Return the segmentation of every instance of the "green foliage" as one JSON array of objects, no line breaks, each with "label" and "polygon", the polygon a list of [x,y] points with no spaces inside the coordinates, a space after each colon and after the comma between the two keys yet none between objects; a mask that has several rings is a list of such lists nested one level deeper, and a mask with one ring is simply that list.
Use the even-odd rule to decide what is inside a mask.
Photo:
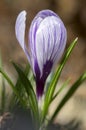
[{"label": "green foliage", "polygon": [[[15,85],[15,87],[18,92],[20,96],[21,97],[22,97],[25,102],[26,100],[25,104],[21,104],[21,102],[19,98],[17,96],[15,92],[12,93],[11,98],[9,105],[9,109],[12,110],[17,106],[17,107],[21,105],[22,105],[23,108],[24,106],[25,110],[29,105],[28,106],[28,101],[27,97],[25,93],[26,93],[23,85],[21,82],[21,80],[19,78],[19,76]],[[27,77],[30,72],[30,68],[29,64],[27,64],[25,69],[24,72],[24,73]]]},{"label": "green foliage", "polygon": [[[3,113],[5,109],[6,99],[5,95],[6,97],[5,92],[6,92],[5,89],[6,89],[5,86],[3,77],[1,75],[1,84],[0,87],[1,85],[0,92],[1,97],[0,95],[1,100],[0,105],[0,114],[4,114]],[[2,68],[3,70],[2,64],[2,60],[0,56],[0,68]]]},{"label": "green foliage", "polygon": [[39,120],[39,113],[38,108],[38,104],[37,100],[36,95],[32,86],[29,80],[24,73],[20,68],[21,67],[17,67],[19,66],[14,63],[13,64],[14,66],[19,75],[19,78],[25,89],[28,96],[28,99],[31,109],[36,120]]},{"label": "green foliage", "polygon": [[56,115],[59,113],[62,108],[67,102],[75,92],[78,88],[83,82],[85,79],[86,81],[86,72],[80,76],[75,83],[71,86],[69,90],[63,98],[57,107],[54,113],[51,118],[51,121],[55,119]]},{"label": "green foliage", "polygon": [[51,102],[61,93],[59,92],[63,92],[62,91],[66,86],[67,88],[68,82],[69,84],[69,80],[70,79],[66,80],[56,93],[52,98]]},{"label": "green foliage", "polygon": [[52,100],[53,95],[55,91],[56,86],[62,71],[64,66],[68,59],[72,51],[76,44],[78,39],[76,38],[70,45],[69,47],[66,51],[60,64],[55,74],[54,75],[53,79],[52,79],[47,91],[45,95],[45,99],[42,113],[42,120],[43,122],[48,111],[49,106]]},{"label": "green foliage", "polygon": [[20,100],[23,105],[25,104],[25,101],[23,100],[22,99],[17,91],[17,88],[16,90],[15,86],[9,77],[4,71],[0,69],[0,72],[4,77],[5,78],[12,89],[13,91]]}]

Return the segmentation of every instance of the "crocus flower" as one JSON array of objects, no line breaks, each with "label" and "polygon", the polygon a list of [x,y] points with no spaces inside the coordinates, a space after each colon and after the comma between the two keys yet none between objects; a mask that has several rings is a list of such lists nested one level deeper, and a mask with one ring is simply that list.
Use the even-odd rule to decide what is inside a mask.
[{"label": "crocus flower", "polygon": [[26,47],[25,40],[25,28],[26,22],[25,24],[26,18],[26,11],[22,11],[18,16],[16,21],[15,30],[17,39],[20,45],[24,51],[31,66],[33,70],[34,75],[36,80],[36,88],[37,96],[38,98],[42,96],[44,91],[44,87],[46,80],[52,69],[55,64],[56,63],[58,62],[62,55],[63,54],[66,43],[67,35],[65,27],[62,21],[57,14],[50,10],[42,10],[36,15],[31,24],[28,36],[28,47]]}]

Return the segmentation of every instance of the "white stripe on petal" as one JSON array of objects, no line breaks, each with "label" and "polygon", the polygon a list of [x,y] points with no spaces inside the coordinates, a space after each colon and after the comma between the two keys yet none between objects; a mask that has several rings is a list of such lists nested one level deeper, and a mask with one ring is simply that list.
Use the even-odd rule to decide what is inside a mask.
[{"label": "white stripe on petal", "polygon": [[44,44],[43,46],[44,43],[43,38],[43,34],[41,30],[40,32],[36,33],[36,41],[35,45],[36,49],[35,47],[36,51],[36,53],[37,61],[42,75],[43,65],[43,58],[44,54],[43,49]]},{"label": "white stripe on petal", "polygon": [[40,24],[40,25],[36,33],[36,42],[35,40],[36,44],[35,42],[36,46],[36,53],[38,64],[42,75],[42,73],[43,67],[46,62],[51,59],[52,60],[53,60],[52,58],[57,49],[58,49],[60,41],[61,31],[60,26],[58,20],[58,18],[51,16],[52,17],[48,17],[43,20]]}]

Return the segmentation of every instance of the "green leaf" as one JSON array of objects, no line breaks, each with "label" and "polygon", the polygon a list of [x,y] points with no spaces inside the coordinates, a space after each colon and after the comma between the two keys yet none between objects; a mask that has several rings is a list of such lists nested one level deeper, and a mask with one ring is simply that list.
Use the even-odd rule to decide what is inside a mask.
[{"label": "green leaf", "polygon": [[2,79],[2,83],[1,94],[1,106],[0,110],[1,108],[1,113],[3,114],[5,110],[6,100],[6,89],[4,81],[4,79]]},{"label": "green leaf", "polygon": [[77,81],[71,86],[69,90],[60,103],[56,109],[54,113],[51,118],[51,121],[54,120],[57,115],[62,108],[65,104],[66,102],[67,104],[67,102],[75,92],[78,88],[84,81],[85,79],[86,81],[86,71],[85,73],[81,75]]},{"label": "green leaf", "polygon": [[14,63],[13,64],[14,66],[19,75],[19,79],[20,77],[21,82],[25,88],[27,94],[29,98],[29,102],[32,110],[35,117],[38,118],[39,114],[38,109],[38,104],[37,100],[36,95],[31,84],[29,80],[21,69]]},{"label": "green leaf", "polygon": [[66,86],[67,88],[67,86],[69,82],[69,78],[68,81],[67,79],[59,89],[55,95],[53,97],[51,101],[51,102],[61,93],[59,92],[63,92],[62,91]]},{"label": "green leaf", "polygon": [[[18,77],[15,87],[21,97],[22,97],[25,102],[26,106],[21,106],[23,107],[26,109],[27,106],[28,108],[28,104],[27,101],[28,103],[25,90],[23,84],[22,84],[20,79],[18,78],[20,77]],[[16,107],[20,106],[21,105],[22,105],[20,102],[19,98],[18,98],[14,92],[13,93],[10,100],[9,105],[9,109],[12,110]],[[28,63],[25,68],[24,73],[27,77],[30,72],[30,67]]]},{"label": "green leaf", "polygon": [[28,64],[27,63],[24,73],[27,77],[30,72],[30,65]]},{"label": "green leaf", "polygon": [[[1,89],[0,95],[1,95],[0,99],[1,98],[0,111],[2,115],[5,109],[6,99],[6,90],[4,81],[3,77],[1,77],[1,81],[2,81],[1,85],[2,85],[0,89]],[[1,55],[0,56],[0,68],[4,69],[3,68]]]},{"label": "green leaf", "polygon": [[14,84],[13,83],[6,73],[1,69],[0,68],[0,72],[4,77],[5,78],[12,89],[13,91],[20,100],[20,101],[23,105],[24,107],[25,105],[25,103],[22,98],[17,91]]},{"label": "green leaf", "polygon": [[42,118],[43,121],[48,111],[48,108],[52,99],[56,86],[56,85],[58,81],[64,66],[68,59],[71,53],[77,42],[78,38],[76,38],[71,44],[65,53],[61,62],[52,80],[49,86],[45,96],[45,100],[43,109],[42,116],[43,120]]}]

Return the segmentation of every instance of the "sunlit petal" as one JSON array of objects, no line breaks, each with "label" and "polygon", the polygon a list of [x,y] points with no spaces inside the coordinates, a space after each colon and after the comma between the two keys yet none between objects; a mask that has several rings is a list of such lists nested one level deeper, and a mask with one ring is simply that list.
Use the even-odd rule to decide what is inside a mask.
[{"label": "sunlit petal", "polygon": [[28,51],[27,47],[26,49],[25,38],[25,30],[26,24],[25,26],[26,18],[26,11],[22,11],[22,13],[21,11],[17,18],[15,26],[15,29],[16,37],[20,45],[24,51],[30,63],[30,57]]}]

